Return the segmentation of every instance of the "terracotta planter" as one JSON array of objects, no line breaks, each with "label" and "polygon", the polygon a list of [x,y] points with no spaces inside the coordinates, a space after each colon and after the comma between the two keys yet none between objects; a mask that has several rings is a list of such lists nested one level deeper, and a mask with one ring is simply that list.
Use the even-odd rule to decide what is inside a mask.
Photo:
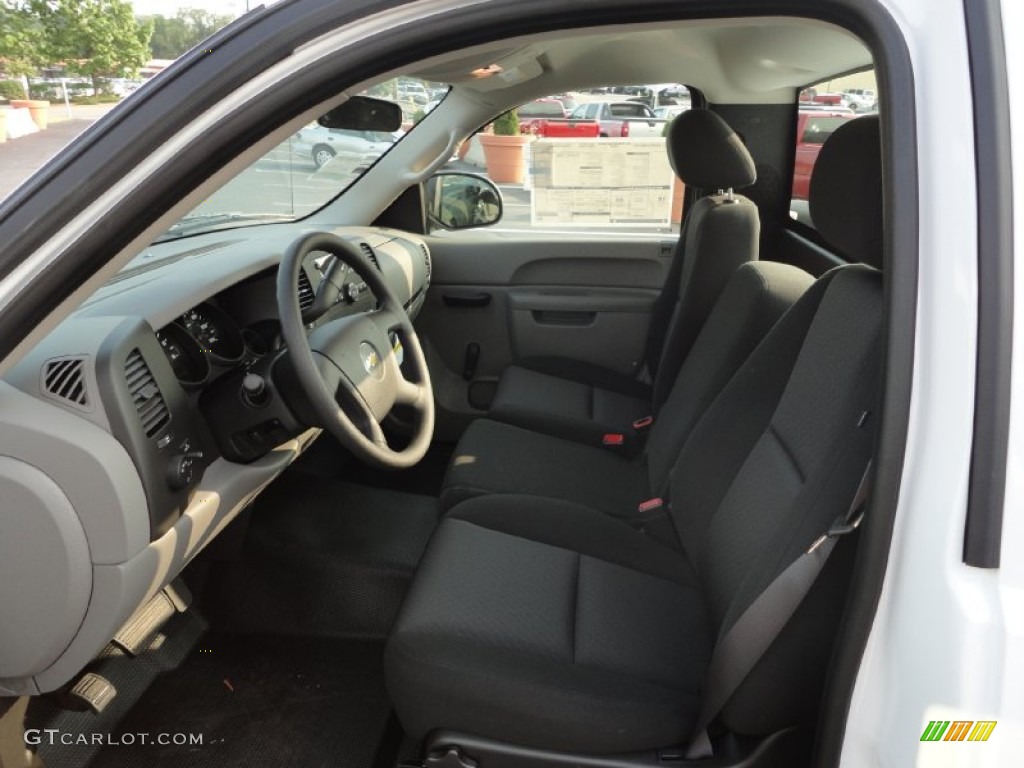
[{"label": "terracotta planter", "polygon": [[46,130],[48,123],[48,114],[50,105],[50,101],[36,100],[12,100],[10,103],[12,108],[28,108],[33,121],[41,130]]},{"label": "terracotta planter", "polygon": [[531,140],[529,136],[519,135],[513,136],[485,134],[480,134],[478,138],[483,148],[486,159],[487,173],[491,180],[497,183],[513,183],[522,184],[525,178],[525,156],[524,147]]},{"label": "terracotta planter", "polygon": [[3,143],[7,141],[7,109],[0,109],[0,143]]}]

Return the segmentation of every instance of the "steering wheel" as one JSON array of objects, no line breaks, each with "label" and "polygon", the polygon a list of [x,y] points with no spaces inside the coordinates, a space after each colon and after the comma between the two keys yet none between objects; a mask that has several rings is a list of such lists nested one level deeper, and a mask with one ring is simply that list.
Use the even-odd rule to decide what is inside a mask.
[{"label": "steering wheel", "polygon": [[[413,466],[425,455],[432,437],[434,424],[434,398],[424,353],[406,311],[379,271],[354,244],[331,233],[308,233],[289,245],[278,270],[277,298],[282,332],[298,382],[320,425],[363,461],[383,468],[398,469]],[[378,309],[330,320],[308,334],[300,306],[297,288],[299,273],[308,255],[314,251],[327,252],[352,268],[366,283],[380,305]],[[407,446],[397,451],[391,448],[379,424],[395,405],[411,405],[416,417],[413,435]],[[404,349],[413,381],[406,380],[391,341],[390,333],[396,332]],[[328,282],[342,270],[330,270],[319,288],[340,291],[342,287]]]}]

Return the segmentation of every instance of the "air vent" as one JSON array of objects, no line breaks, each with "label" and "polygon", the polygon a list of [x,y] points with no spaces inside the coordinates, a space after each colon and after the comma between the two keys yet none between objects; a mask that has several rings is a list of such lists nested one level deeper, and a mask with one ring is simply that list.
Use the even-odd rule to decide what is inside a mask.
[{"label": "air vent", "polygon": [[160,390],[148,366],[137,348],[128,355],[125,367],[125,374],[129,391],[147,437],[153,437],[170,419],[170,415]]},{"label": "air vent", "polygon": [[88,407],[88,396],[86,386],[84,362],[84,358],[60,358],[46,362],[43,369],[43,391],[48,395],[65,403],[80,407]]},{"label": "air vent", "polygon": [[377,257],[372,247],[367,243],[363,242],[359,244],[363,253],[373,264],[380,271],[380,265]]},{"label": "air vent", "polygon": [[429,252],[425,244],[420,243],[420,249],[424,258],[426,281],[428,283],[430,282],[432,270],[432,263]]},{"label": "air vent", "polygon": [[300,309],[303,313],[310,308],[315,302],[315,295],[309,278],[304,269],[300,269],[298,280],[298,296]]}]

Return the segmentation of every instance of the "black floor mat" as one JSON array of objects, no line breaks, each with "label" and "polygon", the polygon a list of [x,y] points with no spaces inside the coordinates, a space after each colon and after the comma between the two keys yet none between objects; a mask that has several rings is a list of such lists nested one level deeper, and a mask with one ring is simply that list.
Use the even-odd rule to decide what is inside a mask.
[{"label": "black floor mat", "polygon": [[90,768],[278,768],[282,766],[337,768],[368,768],[373,765],[389,720],[390,708],[383,684],[382,643],[332,639],[210,634],[179,670],[160,676],[110,738],[118,742],[126,734],[197,734],[203,739],[200,745],[111,744],[102,748]]},{"label": "black floor mat", "polygon": [[455,443],[434,443],[416,466],[398,471],[373,468],[356,459],[329,434],[323,434],[303,454],[290,469],[289,473],[310,475],[314,477],[338,479],[373,487],[436,497],[440,496],[443,480],[455,448]]},{"label": "black floor mat", "polygon": [[289,472],[273,483],[255,503],[241,560],[221,564],[202,608],[214,628],[243,633],[265,633],[373,639],[386,639],[440,513],[435,498]]}]

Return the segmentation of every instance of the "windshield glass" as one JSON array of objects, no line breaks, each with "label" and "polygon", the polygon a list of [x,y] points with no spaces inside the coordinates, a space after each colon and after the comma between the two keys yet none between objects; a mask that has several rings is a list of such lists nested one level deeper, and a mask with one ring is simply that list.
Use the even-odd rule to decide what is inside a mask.
[{"label": "windshield glass", "polygon": [[228,228],[303,218],[319,209],[342,193],[398,142],[424,114],[428,105],[433,106],[446,95],[448,86],[401,76],[372,87],[363,94],[392,101],[401,107],[403,115],[402,129],[393,133],[323,127],[314,121],[305,126],[240,173],[165,232],[157,242]]}]

